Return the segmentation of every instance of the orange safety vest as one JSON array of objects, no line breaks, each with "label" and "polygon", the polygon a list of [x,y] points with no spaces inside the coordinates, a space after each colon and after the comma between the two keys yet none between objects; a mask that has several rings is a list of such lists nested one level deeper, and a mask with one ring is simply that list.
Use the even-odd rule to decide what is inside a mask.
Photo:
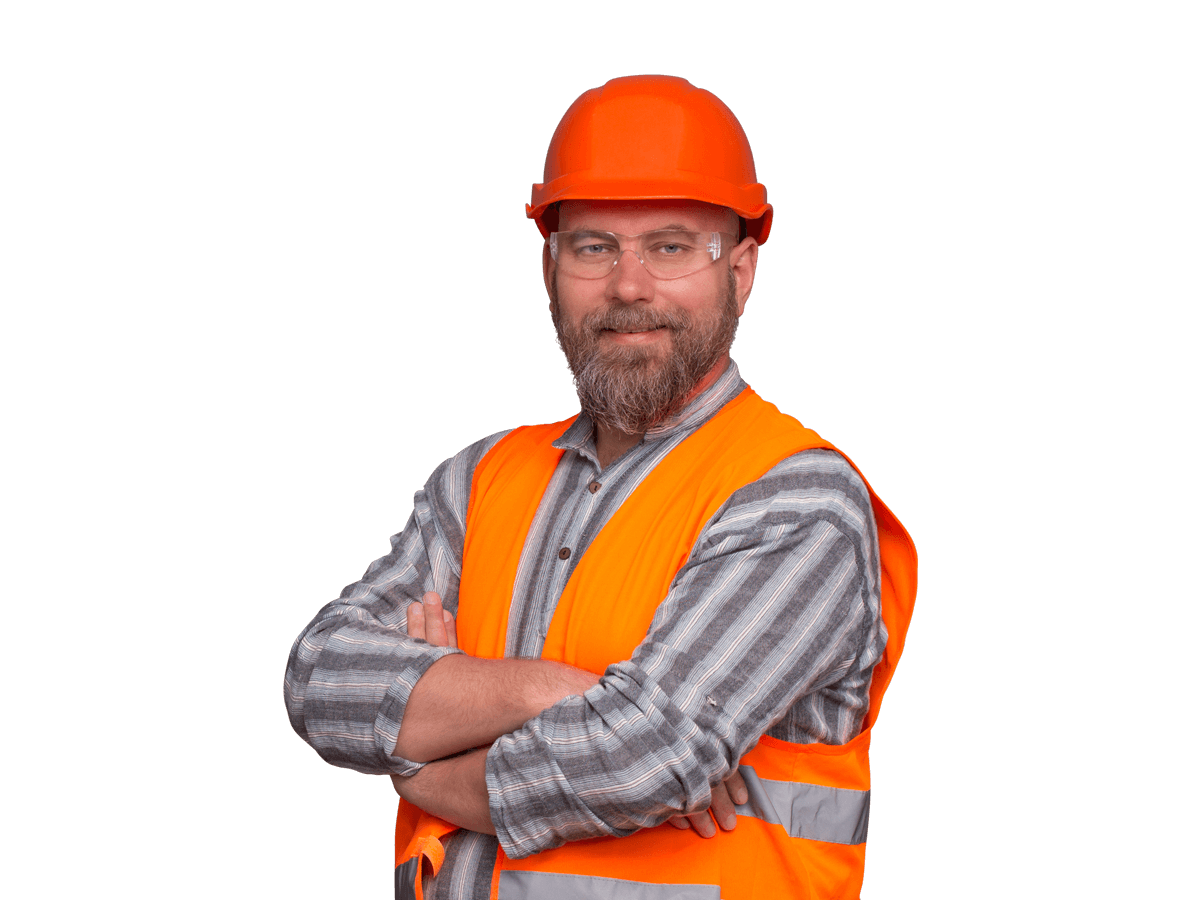
[{"label": "orange safety vest", "polygon": [[[739,761],[751,798],[739,808],[737,828],[708,839],[665,823],[621,838],[607,837],[579,841],[513,861],[498,850],[491,897],[549,900],[575,896],[632,900],[746,900],[750,898],[858,898],[862,882],[869,797],[869,734],[905,640],[916,591],[916,553],[908,533],[868,486],[880,540],[882,616],[889,634],[884,654],[873,670],[869,707],[860,734],[845,745],[793,744],[765,736]],[[609,664],[630,658],[705,525],[732,494],[799,450],[834,447],[747,389],[676,447],[641,483],[607,523],[579,561],[556,606],[542,656],[602,674]],[[470,495],[458,611],[458,643],[468,654],[488,658],[503,657],[511,596],[520,554],[543,493],[563,452],[551,446],[570,421],[517,429],[496,444],[476,467]],[[420,899],[422,859],[437,873],[445,856],[441,840],[454,826],[401,801],[396,830],[397,895],[412,896],[399,882],[415,880],[415,896]]]}]

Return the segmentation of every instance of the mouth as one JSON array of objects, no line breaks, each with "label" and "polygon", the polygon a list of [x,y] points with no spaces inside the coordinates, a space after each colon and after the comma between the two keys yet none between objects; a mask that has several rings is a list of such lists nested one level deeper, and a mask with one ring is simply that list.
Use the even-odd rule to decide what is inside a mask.
[{"label": "mouth", "polygon": [[651,333],[656,331],[665,330],[667,326],[662,325],[648,328],[630,328],[602,329],[604,332],[616,334],[638,334]]}]

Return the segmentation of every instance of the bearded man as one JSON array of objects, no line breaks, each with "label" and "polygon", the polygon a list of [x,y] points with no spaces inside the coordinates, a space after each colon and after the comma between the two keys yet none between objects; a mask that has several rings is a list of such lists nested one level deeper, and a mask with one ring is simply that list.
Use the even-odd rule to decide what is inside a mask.
[{"label": "bearded man", "polygon": [[292,648],[285,693],[293,726],[328,762],[370,773],[389,773],[400,797],[395,857],[397,897],[584,897],[647,898],[857,897],[862,879],[869,794],[868,735],[902,646],[915,593],[916,553],[902,527],[840,451],[751,392],[728,355],[773,217],[741,126],[719,99],[675,77],[619,78],[578,98],[558,127],[528,212],[544,235],[543,271],[558,339],[574,375],[582,411],[570,420],[492,435],[444,462],[416,496],[414,513],[386,555],[317,615]]}]

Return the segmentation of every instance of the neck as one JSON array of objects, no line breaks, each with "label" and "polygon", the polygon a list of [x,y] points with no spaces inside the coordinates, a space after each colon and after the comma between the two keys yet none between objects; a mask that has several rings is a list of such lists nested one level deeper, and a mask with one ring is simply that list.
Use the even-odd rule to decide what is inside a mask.
[{"label": "neck", "polygon": [[[645,432],[628,433],[611,426],[600,423],[595,423],[595,444],[597,457],[602,471],[641,440]],[[729,356],[726,352],[697,383],[688,394],[680,408],[684,408],[697,396],[713,384],[724,373],[729,363]]]}]

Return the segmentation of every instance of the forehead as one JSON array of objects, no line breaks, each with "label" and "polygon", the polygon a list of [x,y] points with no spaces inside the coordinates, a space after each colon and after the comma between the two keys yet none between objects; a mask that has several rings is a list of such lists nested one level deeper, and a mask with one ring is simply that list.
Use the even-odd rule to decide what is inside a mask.
[{"label": "forehead", "polygon": [[677,227],[697,231],[718,231],[737,234],[738,218],[732,210],[700,201],[674,200],[608,201],[598,200],[565,200],[560,205],[558,227],[560,231],[583,230],[607,231],[622,234],[637,234],[662,228]]}]

